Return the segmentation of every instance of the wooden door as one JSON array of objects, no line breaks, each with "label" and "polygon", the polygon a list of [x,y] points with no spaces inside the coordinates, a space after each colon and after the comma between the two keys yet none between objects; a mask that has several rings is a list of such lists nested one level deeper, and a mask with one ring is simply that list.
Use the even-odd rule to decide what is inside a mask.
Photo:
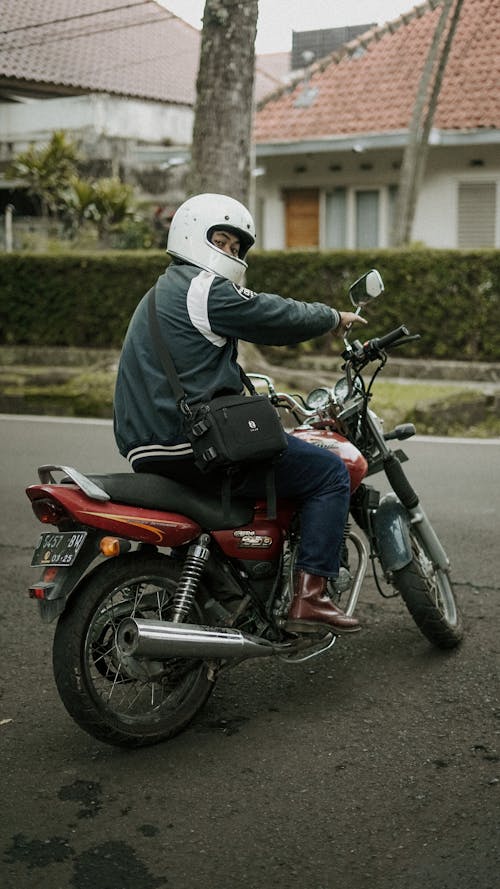
[{"label": "wooden door", "polygon": [[319,189],[291,189],[284,192],[286,215],[286,248],[317,248],[319,244]]}]

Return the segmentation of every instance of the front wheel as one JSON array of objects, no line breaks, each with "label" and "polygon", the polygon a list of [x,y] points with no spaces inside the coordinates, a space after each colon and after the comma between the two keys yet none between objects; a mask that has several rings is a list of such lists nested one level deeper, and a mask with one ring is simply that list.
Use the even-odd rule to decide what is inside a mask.
[{"label": "front wheel", "polygon": [[[116,647],[116,630],[123,619],[129,617],[168,621],[170,608],[181,570],[179,564],[164,556],[130,554],[106,563],[86,580],[71,599],[56,628],[53,651],[54,674],[60,696],[71,717],[88,733],[102,741],[120,746],[139,747],[168,739],[182,730],[203,706],[215,683],[208,678],[206,663],[200,660],[175,657],[156,661],[139,659],[122,655]],[[206,625],[210,622],[196,603],[188,618],[189,622]]]},{"label": "front wheel", "polygon": [[411,527],[412,560],[406,567],[394,572],[393,583],[401,595],[413,619],[425,637],[435,646],[442,649],[451,649],[459,644],[463,636],[462,620],[448,572],[435,567],[416,531]]}]

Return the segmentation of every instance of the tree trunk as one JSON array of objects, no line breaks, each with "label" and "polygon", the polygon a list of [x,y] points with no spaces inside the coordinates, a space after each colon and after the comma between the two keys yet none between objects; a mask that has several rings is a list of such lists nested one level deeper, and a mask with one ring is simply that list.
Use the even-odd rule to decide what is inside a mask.
[{"label": "tree trunk", "polygon": [[[396,247],[410,242],[418,194],[424,174],[430,133],[438,101],[442,81],[462,5],[463,0],[444,0],[442,11],[434,34],[421,77],[409,129],[408,140],[405,150],[401,170],[392,242]],[[448,33],[443,44],[443,34],[449,22]]]},{"label": "tree trunk", "polygon": [[206,0],[204,15],[200,63],[198,74],[191,165],[188,186],[189,194],[206,192],[225,193],[248,205],[251,173],[251,130],[252,126],[255,44],[258,9],[258,0]]}]

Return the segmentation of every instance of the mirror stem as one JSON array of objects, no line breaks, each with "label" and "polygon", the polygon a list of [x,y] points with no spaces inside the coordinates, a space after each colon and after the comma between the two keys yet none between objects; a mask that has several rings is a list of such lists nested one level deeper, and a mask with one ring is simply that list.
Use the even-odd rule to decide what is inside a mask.
[{"label": "mirror stem", "polygon": [[[351,329],[352,325],[352,322],[347,325],[346,324],[345,332],[347,335],[347,331]],[[361,310],[361,305],[360,307],[359,305],[354,314],[357,316],[360,314]],[[346,340],[346,336],[344,336],[344,344],[349,347],[349,343]]]}]

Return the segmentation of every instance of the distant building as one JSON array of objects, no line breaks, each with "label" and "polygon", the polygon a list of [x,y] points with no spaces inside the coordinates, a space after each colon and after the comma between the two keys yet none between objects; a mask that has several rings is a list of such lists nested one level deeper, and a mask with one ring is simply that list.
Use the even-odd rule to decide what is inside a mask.
[{"label": "distant building", "polygon": [[[401,163],[419,78],[441,9],[441,0],[428,0],[386,25],[293,33],[292,53],[271,53],[256,58],[255,174],[254,207],[258,223],[259,245],[265,248],[309,247],[330,248],[383,247],[389,245]],[[92,0],[91,11],[80,0],[0,1],[0,215],[7,203],[15,203],[18,215],[26,205],[23,191],[2,175],[13,156],[31,144],[47,142],[55,129],[63,129],[78,140],[87,159],[85,173],[102,176],[116,175],[135,185],[140,199],[168,216],[185,197],[185,175],[189,161],[201,33],[156,2],[129,4],[115,0]],[[497,6],[489,0],[465,0],[441,90],[422,190],[418,202],[412,239],[436,247],[500,246],[500,22]]]},{"label": "distant building", "polygon": [[[175,208],[185,197],[184,180],[190,155],[196,84],[202,33],[156,2],[127,4],[122,0],[93,0],[92,4],[82,4],[80,0],[24,0],[18,3],[0,0],[0,214],[8,203],[14,203],[19,214],[30,207],[23,190],[1,176],[14,156],[31,144],[46,143],[54,130],[62,129],[78,141],[87,160],[84,172],[91,176],[119,176],[135,186],[143,201]],[[256,95],[258,100],[281,85],[290,65],[290,53],[278,53],[261,57],[256,64]]]},{"label": "distant building", "polygon": [[[256,158],[260,174],[256,184],[256,210],[261,247],[268,248],[368,248],[389,246],[401,163],[421,73],[442,7],[439,0],[428,0],[396,20],[367,31],[316,63],[261,103],[255,121]],[[426,171],[416,210],[412,240],[440,248],[500,247],[500,7],[489,0],[465,0],[445,73],[431,135]]]},{"label": "distant building", "polygon": [[374,26],[372,23],[367,25],[349,26],[336,28],[313,30],[297,32],[293,31],[292,36],[291,70],[298,70],[313,62],[321,59],[335,51],[345,44],[351,41]]}]

